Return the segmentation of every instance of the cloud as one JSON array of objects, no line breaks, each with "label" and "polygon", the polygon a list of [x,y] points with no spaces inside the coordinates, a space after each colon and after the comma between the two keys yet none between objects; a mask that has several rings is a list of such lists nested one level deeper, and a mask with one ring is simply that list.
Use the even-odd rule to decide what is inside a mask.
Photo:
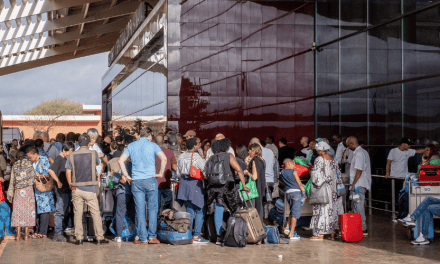
[{"label": "cloud", "polygon": [[101,95],[101,78],[107,70],[108,52],[58,63],[28,70],[0,77],[0,110],[4,115],[17,114],[21,114],[26,110],[31,109],[45,100],[60,98],[65,98],[87,104],[96,104],[101,105],[102,100]]}]

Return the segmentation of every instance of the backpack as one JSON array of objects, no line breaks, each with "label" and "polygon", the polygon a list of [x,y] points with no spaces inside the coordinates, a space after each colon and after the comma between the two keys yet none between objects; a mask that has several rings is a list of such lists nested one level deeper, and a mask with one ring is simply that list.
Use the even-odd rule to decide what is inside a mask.
[{"label": "backpack", "polygon": [[248,229],[247,223],[246,222],[243,218],[239,217],[231,216],[228,220],[226,233],[224,237],[224,239],[222,243],[222,248],[225,244],[226,246],[235,247],[245,247],[247,243]]},{"label": "backpack", "polygon": [[224,186],[227,182],[227,176],[229,175],[225,175],[225,170],[223,162],[219,154],[215,154],[217,155],[214,155],[206,162],[205,167],[205,174],[207,179],[210,186]]}]

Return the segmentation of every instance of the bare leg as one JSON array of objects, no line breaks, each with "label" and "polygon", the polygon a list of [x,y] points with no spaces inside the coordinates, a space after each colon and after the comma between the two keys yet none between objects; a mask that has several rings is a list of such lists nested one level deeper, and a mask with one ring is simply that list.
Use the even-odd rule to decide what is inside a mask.
[{"label": "bare leg", "polygon": [[292,237],[294,234],[295,229],[297,221],[297,218],[296,218],[289,216],[289,219],[291,223],[290,226],[291,226],[290,233],[289,237]]},{"label": "bare leg", "polygon": [[15,239],[15,236],[13,235],[8,235],[5,227],[5,234],[4,239],[7,240]]},{"label": "bare leg", "polygon": [[17,234],[16,237],[16,241],[20,241],[21,237],[21,228],[19,225],[17,228],[16,226],[16,230]]},{"label": "bare leg", "polygon": [[29,227],[25,227],[25,235],[24,239],[26,242],[29,238]]}]

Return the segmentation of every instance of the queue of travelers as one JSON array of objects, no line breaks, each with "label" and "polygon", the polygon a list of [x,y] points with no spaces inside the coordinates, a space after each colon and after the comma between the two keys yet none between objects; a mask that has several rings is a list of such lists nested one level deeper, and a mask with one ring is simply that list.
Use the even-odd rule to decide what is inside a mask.
[{"label": "queue of travelers", "polygon": [[[124,219],[128,217],[135,226],[137,238],[134,244],[160,244],[157,238],[158,216],[163,210],[164,202],[173,195],[172,182],[179,181],[179,187],[175,198],[180,205],[185,207],[190,216],[189,220],[194,244],[205,244],[210,242],[202,235],[207,213],[213,215],[217,244],[222,244],[225,232],[223,225],[224,218],[240,209],[243,205],[244,196],[238,191],[253,192],[247,186],[250,181],[255,182],[255,196],[250,200],[264,225],[272,224],[268,214],[282,191],[286,197],[291,210],[283,233],[292,240],[301,239],[295,230],[297,222],[301,217],[301,206],[307,199],[305,188],[295,169],[295,158],[300,158],[313,167],[310,174],[314,187],[327,189],[330,203],[313,205],[313,214],[309,227],[313,232],[312,240],[334,239],[338,234],[338,217],[350,206],[352,211],[361,215],[363,235],[368,236],[365,208],[365,195],[372,185],[370,157],[354,135],[347,138],[335,134],[332,139],[337,146],[334,150],[325,137],[311,140],[303,136],[300,141],[303,148],[299,151],[293,149],[285,138],[279,138],[277,148],[275,138],[269,135],[265,141],[255,138],[250,139],[248,146],[238,145],[234,150],[229,139],[220,133],[212,140],[198,138],[195,131],[191,130],[184,134],[173,132],[154,136],[151,128],[143,128],[134,142],[127,144],[120,135],[114,139],[109,135],[101,139],[96,129],[90,129],[84,134],[58,134],[51,145],[44,141],[45,135],[37,130],[32,140],[27,140],[21,148],[12,148],[14,160],[9,187],[5,192],[7,200],[12,204],[12,212],[0,195],[0,212],[7,212],[8,218],[0,218],[4,227],[0,235],[21,240],[24,227],[24,240],[47,237],[50,213],[54,212],[54,241],[63,242],[67,241],[65,233],[74,232],[76,245],[82,245],[84,240],[82,219],[85,204],[94,222],[93,226],[97,244],[108,244],[109,240],[105,239],[97,195],[100,182],[105,172],[113,176],[113,187],[115,227],[115,242],[123,242]],[[402,138],[401,145],[389,153],[386,177],[408,173],[407,158],[423,151],[409,149],[411,141]],[[209,159],[216,157],[222,161],[227,181],[223,186],[211,186],[202,179],[193,178],[193,173],[204,176]],[[421,232],[425,241],[428,236],[425,226],[431,224],[428,215],[437,212],[440,201],[433,198],[421,205],[405,222],[411,225],[420,215],[424,215]],[[428,154],[422,158],[424,163],[438,158],[437,148],[431,144],[424,152]],[[348,195],[338,196],[335,186],[340,183],[345,184]],[[40,187],[47,181],[52,181],[55,188],[46,191]],[[0,173],[2,164],[0,159]]]}]

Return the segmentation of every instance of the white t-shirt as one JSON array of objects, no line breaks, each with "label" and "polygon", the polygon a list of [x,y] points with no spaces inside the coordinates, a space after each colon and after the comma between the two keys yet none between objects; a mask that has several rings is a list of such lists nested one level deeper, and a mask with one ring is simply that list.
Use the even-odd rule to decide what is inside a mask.
[{"label": "white t-shirt", "polygon": [[391,165],[390,176],[402,178],[406,178],[408,171],[408,159],[416,154],[416,152],[414,149],[410,149],[406,151],[402,151],[397,148],[393,148],[390,152],[387,159],[392,161]]},{"label": "white t-shirt", "polygon": [[350,184],[352,184],[354,180],[357,170],[361,170],[362,172],[361,176],[357,182],[355,187],[363,187],[367,189],[368,190],[370,190],[371,186],[372,179],[371,178],[371,169],[370,158],[368,152],[360,146],[359,145],[353,153],[353,156],[351,161],[350,172]]}]

